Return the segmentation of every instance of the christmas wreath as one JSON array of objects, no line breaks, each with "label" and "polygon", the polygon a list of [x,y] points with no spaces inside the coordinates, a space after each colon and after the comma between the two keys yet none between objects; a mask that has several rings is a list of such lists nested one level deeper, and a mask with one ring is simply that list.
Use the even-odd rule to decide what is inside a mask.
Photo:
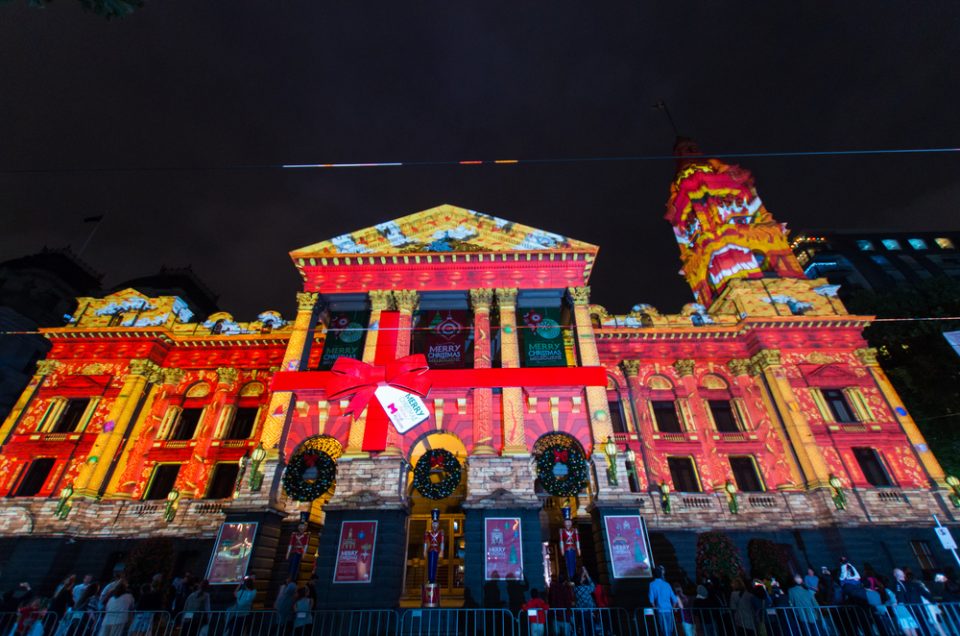
[{"label": "christmas wreath", "polygon": [[288,496],[297,501],[305,502],[314,500],[325,494],[335,482],[336,474],[336,464],[333,458],[321,449],[307,448],[294,454],[287,465],[282,480],[283,487]]},{"label": "christmas wreath", "polygon": [[537,458],[537,474],[542,486],[547,493],[554,496],[569,497],[577,495],[588,482],[588,472],[586,460],[582,452],[573,445],[553,444],[542,450]]},{"label": "christmas wreath", "polygon": [[[422,455],[418,460],[414,469],[413,485],[420,494],[429,499],[437,500],[446,498],[453,494],[460,482],[462,473],[461,465],[452,453],[444,449],[431,449]],[[439,480],[434,481],[433,476],[440,476]]]}]

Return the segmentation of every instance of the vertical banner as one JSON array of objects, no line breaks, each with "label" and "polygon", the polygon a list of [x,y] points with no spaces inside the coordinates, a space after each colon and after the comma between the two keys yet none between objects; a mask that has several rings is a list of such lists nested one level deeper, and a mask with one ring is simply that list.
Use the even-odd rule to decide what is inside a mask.
[{"label": "vertical banner", "polygon": [[520,518],[488,518],[484,519],[485,555],[485,580],[523,580],[523,564],[521,526]]},{"label": "vertical banner", "polygon": [[650,578],[652,574],[652,560],[646,526],[641,517],[637,515],[628,515],[620,516],[613,515],[604,517],[605,537],[612,567],[612,578]]},{"label": "vertical banner", "polygon": [[521,310],[522,325],[521,334],[523,361],[523,367],[545,367],[566,366],[567,362],[564,341],[562,334],[560,308],[526,308]]},{"label": "vertical banner", "polygon": [[205,577],[211,585],[238,584],[244,579],[251,556],[257,528],[257,522],[239,522],[237,523],[223,523],[220,528],[207,570]]},{"label": "vertical banner", "polygon": [[473,337],[470,312],[463,310],[427,310],[420,312],[418,328],[423,330],[423,348],[419,350],[425,354],[430,368],[434,369],[455,368],[469,368],[473,367],[472,354]]},{"label": "vertical banner", "polygon": [[333,583],[370,583],[372,579],[373,562],[378,521],[344,521],[341,528],[335,565]]},{"label": "vertical banner", "polygon": [[338,357],[345,357],[360,360],[362,356],[368,317],[367,311],[353,311],[351,312],[335,312],[331,314],[329,323],[326,333],[322,355],[318,368],[323,371],[330,370]]}]

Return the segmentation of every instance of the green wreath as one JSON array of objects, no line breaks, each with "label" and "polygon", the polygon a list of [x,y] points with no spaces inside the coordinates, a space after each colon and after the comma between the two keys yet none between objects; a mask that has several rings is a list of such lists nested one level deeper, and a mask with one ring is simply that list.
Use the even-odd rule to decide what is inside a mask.
[{"label": "green wreath", "polygon": [[307,448],[294,454],[287,465],[282,480],[283,487],[288,496],[297,501],[303,502],[312,501],[324,495],[334,483],[336,478],[336,462],[325,451]]},{"label": "green wreath", "polygon": [[547,447],[538,456],[536,464],[538,477],[542,486],[547,493],[554,496],[567,497],[576,496],[588,482],[588,471],[585,456],[573,445],[554,444]]},{"label": "green wreath", "polygon": [[[430,449],[418,459],[414,471],[413,486],[420,494],[429,499],[437,500],[446,498],[453,494],[461,481],[462,471],[460,463],[452,453],[444,449]],[[439,481],[433,481],[432,476],[438,474],[442,475]]]}]

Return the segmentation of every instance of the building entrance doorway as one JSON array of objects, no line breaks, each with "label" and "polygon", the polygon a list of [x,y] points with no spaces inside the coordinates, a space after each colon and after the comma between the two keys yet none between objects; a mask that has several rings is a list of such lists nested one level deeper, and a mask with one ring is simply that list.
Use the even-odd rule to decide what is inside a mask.
[{"label": "building entrance doorway", "polygon": [[[440,588],[441,606],[446,607],[462,607],[464,600],[464,541],[463,536],[464,514],[441,514],[440,526],[444,533],[445,541],[444,551],[438,562],[437,573],[437,583]],[[424,514],[412,514],[407,520],[407,540],[403,594],[401,600],[401,607],[419,607],[421,603],[421,587],[426,582],[427,564],[423,556],[423,537],[430,524],[430,513]]]}]

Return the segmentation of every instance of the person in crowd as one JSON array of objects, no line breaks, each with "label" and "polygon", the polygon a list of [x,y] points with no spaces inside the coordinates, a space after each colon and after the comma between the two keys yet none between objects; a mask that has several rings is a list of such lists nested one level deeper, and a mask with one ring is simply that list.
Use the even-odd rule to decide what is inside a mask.
[{"label": "person in crowd", "polygon": [[235,601],[234,605],[230,608],[231,616],[227,619],[230,621],[231,629],[230,633],[236,636],[240,635],[252,609],[252,605],[256,595],[255,584],[253,577],[247,576],[234,592]]},{"label": "person in crowd", "polygon": [[181,613],[186,598],[193,590],[195,583],[193,576],[188,570],[183,575],[174,578],[171,583],[169,597],[171,614],[175,615]]},{"label": "person in crowd", "polygon": [[943,610],[934,603],[934,596],[932,592],[923,581],[915,577],[909,568],[904,568],[907,584],[915,587],[920,598],[920,602],[923,608],[926,619],[926,625],[929,631],[935,636],[946,636],[946,630],[943,621]]},{"label": "person in crowd", "polygon": [[757,632],[757,617],[762,613],[762,604],[756,595],[747,589],[742,580],[738,578],[732,582],[732,590],[729,602],[729,607],[733,613],[734,625],[748,636],[754,636]]},{"label": "person in crowd", "polygon": [[833,579],[831,571],[826,566],[822,566],[820,571],[818,587],[818,595],[817,599],[821,606],[833,606],[839,604],[840,598],[839,590]]},{"label": "person in crowd", "polygon": [[874,576],[868,576],[864,583],[864,588],[867,601],[870,606],[877,630],[880,636],[892,636],[896,634],[886,608],[883,587],[881,582]]},{"label": "person in crowd", "polygon": [[916,587],[908,583],[904,569],[897,568],[893,570],[894,584],[893,589],[895,596],[894,613],[896,617],[898,626],[905,636],[918,636],[919,623],[909,606],[920,604],[920,594]]},{"label": "person in crowd", "polygon": [[183,607],[180,636],[197,636],[203,626],[207,624],[211,607],[210,601],[209,584],[207,580],[203,580],[195,585],[193,591],[186,597]]},{"label": "person in crowd", "polygon": [[803,577],[804,585],[808,587],[812,591],[816,594],[818,590],[820,579],[815,573],[813,568],[808,567],[806,575]]},{"label": "person in crowd", "polygon": [[17,586],[3,595],[3,601],[0,605],[0,611],[9,613],[16,612],[18,608],[28,603],[36,595],[28,582],[20,582]]},{"label": "person in crowd", "polygon": [[109,600],[112,596],[114,591],[118,586],[123,585],[126,587],[126,582],[124,578],[124,573],[122,567],[119,567],[114,569],[113,580],[101,588],[97,609],[100,611],[105,611],[106,605]]},{"label": "person in crowd", "polygon": [[521,613],[527,616],[530,636],[544,636],[548,610],[549,606],[544,600],[540,598],[540,592],[536,587],[530,590],[530,599],[521,606]]},{"label": "person in crowd", "polygon": [[[794,584],[789,590],[787,596],[789,605],[793,608],[793,620],[788,621],[792,625],[798,625],[800,634],[812,636],[819,636],[821,632],[819,628],[819,605],[817,601],[815,591],[809,587],[807,577],[802,577],[798,574],[794,578]],[[808,569],[808,577],[812,571]]]},{"label": "person in crowd", "polygon": [[842,556],[840,560],[839,575],[839,580],[841,587],[849,582],[859,585],[861,578],[857,569],[853,564],[849,562],[846,556]]},{"label": "person in crowd", "polygon": [[575,605],[574,591],[564,582],[554,579],[548,590],[548,598],[545,602],[553,609],[551,631],[557,636],[567,636],[574,633],[573,620],[573,614],[570,610]]},{"label": "person in crowd", "polygon": [[674,585],[674,593],[677,598],[682,627],[684,632],[685,636],[696,636],[696,631],[691,601],[684,593],[680,585]]},{"label": "person in crowd", "polygon": [[[121,636],[130,618],[130,614],[135,602],[133,595],[129,591],[125,581],[121,580],[112,587],[109,595],[104,604],[104,611],[98,636]],[[100,598],[103,599],[103,593]]]},{"label": "person in crowd", "polygon": [[313,601],[306,586],[297,589],[297,597],[293,607],[294,613],[294,621],[293,623],[295,636],[302,636],[312,631],[312,617]]},{"label": "person in crowd", "polygon": [[696,595],[693,601],[694,616],[698,621],[700,625],[704,636],[716,636],[717,632],[717,622],[721,611],[713,598],[711,600],[710,591],[706,585],[702,584],[697,586],[696,591]]},{"label": "person in crowd", "polygon": [[679,600],[670,585],[665,579],[665,569],[662,565],[656,567],[654,571],[654,578],[649,587],[649,601],[654,610],[662,634],[673,634],[675,627],[674,609],[678,606]]},{"label": "person in crowd", "polygon": [[86,574],[83,579],[82,582],[75,585],[72,590],[72,605],[76,607],[84,593],[85,589],[94,581],[94,577],[90,574]]},{"label": "person in crowd", "polygon": [[276,599],[274,603],[275,619],[278,625],[285,626],[291,619],[291,615],[293,611],[293,607],[297,598],[298,589],[292,577],[287,577],[284,584],[280,588]]},{"label": "person in crowd", "polygon": [[50,603],[49,610],[59,616],[63,616],[72,603],[72,598],[73,589],[76,584],[76,574],[71,574],[60,583],[55,590]]},{"label": "person in crowd", "polygon": [[153,625],[157,623],[159,613],[163,608],[163,600],[161,587],[162,578],[154,577],[149,584],[142,584],[135,606],[136,610],[129,631],[129,636],[149,636],[152,632]]},{"label": "person in crowd", "polygon": [[597,607],[593,595],[596,587],[586,568],[581,566],[579,580],[574,590],[575,594],[576,608],[590,608]]},{"label": "person in crowd", "polygon": [[43,618],[46,612],[46,600],[34,595],[29,601],[23,604],[17,609],[16,622],[11,633],[17,636],[43,636],[44,632],[43,622]]}]

